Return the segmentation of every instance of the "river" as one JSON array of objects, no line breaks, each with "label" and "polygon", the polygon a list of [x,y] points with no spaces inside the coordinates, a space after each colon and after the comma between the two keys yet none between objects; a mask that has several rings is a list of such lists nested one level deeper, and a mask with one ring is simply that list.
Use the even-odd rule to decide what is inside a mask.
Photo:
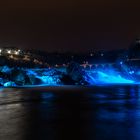
[{"label": "river", "polygon": [[139,136],[140,128],[140,86],[136,85],[108,85],[109,86],[82,87],[63,87],[23,88],[13,89],[15,88],[1,88],[0,91],[0,140],[140,140],[140,134]]}]

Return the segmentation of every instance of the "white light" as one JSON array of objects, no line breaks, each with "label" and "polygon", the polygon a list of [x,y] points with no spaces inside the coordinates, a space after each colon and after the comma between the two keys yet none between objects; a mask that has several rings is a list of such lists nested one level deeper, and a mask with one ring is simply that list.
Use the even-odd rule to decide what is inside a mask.
[{"label": "white light", "polygon": [[93,56],[93,53],[91,53],[90,56]]},{"label": "white light", "polygon": [[17,51],[15,51],[15,54],[18,55],[20,53]]},{"label": "white light", "polygon": [[7,51],[9,55],[11,52],[11,50],[10,50]]},{"label": "white light", "polygon": [[19,53],[21,50],[18,50]]},{"label": "white light", "polygon": [[101,52],[101,56],[104,56],[103,52],[102,54]]},{"label": "white light", "polygon": [[1,48],[0,50],[0,54],[2,52]]}]

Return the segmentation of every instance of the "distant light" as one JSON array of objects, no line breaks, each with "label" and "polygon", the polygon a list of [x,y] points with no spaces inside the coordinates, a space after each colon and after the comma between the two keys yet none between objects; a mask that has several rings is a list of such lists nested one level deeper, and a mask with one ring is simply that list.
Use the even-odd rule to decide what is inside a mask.
[{"label": "distant light", "polygon": [[18,50],[19,53],[21,50]]},{"label": "distant light", "polygon": [[93,53],[91,53],[90,56],[93,56]]},{"label": "distant light", "polygon": [[101,56],[104,56],[103,52],[102,54],[101,52]]},{"label": "distant light", "polygon": [[0,49],[0,54],[2,51],[2,49]]},{"label": "distant light", "polygon": [[6,51],[9,53],[7,54],[11,54],[11,50]]},{"label": "distant light", "polygon": [[19,51],[15,51],[15,55],[18,55],[19,53]]}]

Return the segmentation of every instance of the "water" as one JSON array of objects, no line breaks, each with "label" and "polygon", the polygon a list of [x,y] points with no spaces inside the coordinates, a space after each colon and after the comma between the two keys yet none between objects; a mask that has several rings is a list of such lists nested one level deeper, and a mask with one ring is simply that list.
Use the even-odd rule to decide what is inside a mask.
[{"label": "water", "polygon": [[54,88],[45,88],[23,89],[1,89],[0,94],[0,140],[54,140],[140,140],[140,134],[139,136],[140,128],[140,86],[137,85],[133,86],[122,86],[116,85],[118,86],[101,86],[89,88],[75,88],[71,87],[61,88],[62,87]]}]

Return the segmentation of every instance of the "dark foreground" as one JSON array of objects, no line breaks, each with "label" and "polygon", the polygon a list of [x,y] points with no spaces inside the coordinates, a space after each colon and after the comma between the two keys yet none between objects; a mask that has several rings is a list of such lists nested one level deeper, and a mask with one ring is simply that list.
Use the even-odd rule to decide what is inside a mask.
[{"label": "dark foreground", "polygon": [[89,88],[85,88],[81,89],[77,88],[75,89],[71,87],[63,89],[59,88],[59,89],[50,88],[46,89],[45,88],[29,89],[1,89],[0,94],[0,140],[66,140],[140,140],[140,88],[138,85],[132,86],[121,86],[104,86]]}]

